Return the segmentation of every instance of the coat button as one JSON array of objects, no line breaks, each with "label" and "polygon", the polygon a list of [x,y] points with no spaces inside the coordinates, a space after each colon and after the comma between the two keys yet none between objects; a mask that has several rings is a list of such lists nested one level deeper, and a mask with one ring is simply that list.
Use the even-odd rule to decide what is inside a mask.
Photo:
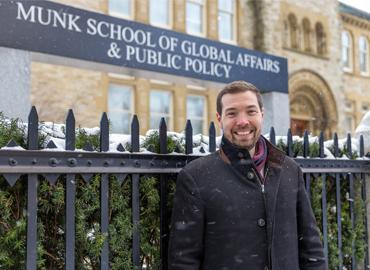
[{"label": "coat button", "polygon": [[238,152],[238,156],[239,158],[243,158],[244,156],[245,155],[241,152]]},{"label": "coat button", "polygon": [[259,218],[261,219],[258,219],[258,226],[260,227],[264,227],[266,224],[265,220],[263,218]]},{"label": "coat button", "polygon": [[264,270],[268,270],[270,269],[266,266],[265,265]]},{"label": "coat button", "polygon": [[247,178],[251,180],[254,178],[254,173],[252,171],[248,171],[247,174]]}]

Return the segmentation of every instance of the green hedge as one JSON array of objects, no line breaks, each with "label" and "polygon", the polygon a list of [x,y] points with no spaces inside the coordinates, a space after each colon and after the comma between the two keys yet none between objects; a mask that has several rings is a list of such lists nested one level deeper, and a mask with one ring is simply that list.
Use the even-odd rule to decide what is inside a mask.
[{"label": "green hedge", "polygon": [[[37,269],[63,269],[65,252],[64,241],[65,178],[61,177],[53,187],[46,180],[40,177],[38,191],[38,250]],[[9,187],[4,178],[0,176],[0,269],[24,269],[26,257],[26,182],[24,177],[17,182],[14,187]],[[98,269],[100,248],[107,236],[100,233],[100,197],[99,193],[100,183],[100,175],[95,175],[88,184],[78,176],[77,180],[76,201],[76,269]],[[110,179],[110,217],[109,237],[111,269],[133,269],[131,250],[131,236],[133,229],[131,211],[131,180],[127,179],[121,186],[113,175]],[[141,261],[151,269],[158,269],[160,264],[159,247],[159,188],[157,179],[153,177],[141,177],[140,182],[140,222],[139,226],[141,241]],[[349,213],[348,188],[348,181],[341,177],[343,243],[344,265],[350,269],[350,259],[352,251],[352,240],[355,240],[356,256],[359,261],[364,259],[366,245],[365,238],[364,213],[365,205],[360,196],[361,186],[361,180],[356,178],[356,197],[355,204],[356,228],[352,229]],[[330,175],[326,182],[328,206],[329,257],[330,269],[335,269],[338,264],[337,231],[335,204],[335,180]],[[8,121],[0,113],[0,147],[4,146],[13,138],[20,146],[25,147],[25,130],[19,125],[17,120]],[[322,180],[319,176],[312,179],[311,185],[312,203],[317,220],[320,227],[322,222],[321,196]],[[88,142],[92,144],[94,149],[99,149],[99,142],[98,135],[89,135],[80,129],[77,133],[76,147],[81,148]],[[144,140],[143,146],[158,153],[158,133],[153,133]],[[179,142],[168,136],[169,153],[174,150],[183,151],[184,147],[183,142]],[[310,149],[311,155],[318,156],[318,144],[311,144]],[[295,143],[293,148],[296,155],[302,152],[302,143]],[[174,189],[174,181],[170,181],[169,203],[171,203]],[[40,147],[44,144],[46,137],[40,134]],[[283,150],[286,146],[279,140],[278,145]]]}]

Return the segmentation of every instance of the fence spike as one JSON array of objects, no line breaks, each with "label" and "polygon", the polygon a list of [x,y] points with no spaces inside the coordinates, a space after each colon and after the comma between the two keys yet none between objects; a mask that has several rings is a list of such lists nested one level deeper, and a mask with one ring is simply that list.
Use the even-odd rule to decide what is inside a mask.
[{"label": "fence spike", "polygon": [[293,157],[293,142],[291,129],[289,127],[287,135],[287,154],[289,157]]},{"label": "fence spike", "polygon": [[3,174],[3,176],[7,181],[10,186],[13,187],[18,179],[20,178],[21,174]]},{"label": "fence spike", "polygon": [[85,182],[85,183],[89,183],[90,182],[92,177],[93,177],[94,174],[80,174],[83,179]]},{"label": "fence spike", "polygon": [[192,125],[190,120],[187,120],[185,130],[185,154],[192,154],[193,152],[193,130]]},{"label": "fence spike", "polygon": [[306,129],[304,132],[303,152],[304,159],[305,157],[306,159],[309,155],[309,143],[308,132]]},{"label": "fence spike", "polygon": [[125,149],[121,143],[119,143],[116,149],[116,150],[120,152],[124,152],[125,150]]},{"label": "fence spike", "polygon": [[276,138],[275,131],[274,127],[271,127],[270,130],[269,138],[270,138],[269,140],[272,145],[276,145]]},{"label": "fence spike", "polygon": [[66,128],[65,145],[65,149],[67,150],[74,151],[75,149],[75,118],[72,109],[69,109],[66,119]]},{"label": "fence spike", "polygon": [[360,135],[360,140],[359,144],[360,152],[360,157],[364,157],[365,153],[363,152],[365,152],[364,147],[364,140],[363,135]]},{"label": "fence spike", "polygon": [[209,152],[211,153],[216,151],[216,131],[215,126],[213,121],[211,121],[209,129]]},{"label": "fence spike", "polygon": [[140,128],[139,127],[139,123],[137,115],[134,115],[131,124],[131,152],[139,152],[140,148],[139,137],[139,132]]},{"label": "fence spike", "polygon": [[160,154],[167,154],[167,127],[165,119],[162,117],[160,122],[159,131],[160,149]]},{"label": "fence spike", "polygon": [[39,120],[37,111],[35,107],[36,106],[32,106],[28,119],[28,140],[27,145],[28,150],[37,150],[38,148],[38,122]]},{"label": "fence spike", "polygon": [[6,146],[7,147],[15,147],[20,146],[12,139],[11,139]]},{"label": "fence spike", "polygon": [[108,118],[106,113],[105,111],[102,115],[100,123],[100,151],[103,152],[107,152],[109,149],[109,123]]},{"label": "fence spike", "polygon": [[351,158],[352,156],[352,148],[351,135],[349,132],[347,135],[347,145],[348,157]]},{"label": "fence spike", "polygon": [[120,185],[125,182],[128,175],[129,174],[113,174],[116,178],[116,179]]},{"label": "fence spike", "polygon": [[338,140],[338,136],[336,132],[335,131],[333,140],[334,150],[334,155],[335,157],[339,157],[339,149]]},{"label": "fence spike", "polygon": [[43,175],[52,186],[54,186],[57,181],[57,180],[59,176],[59,174],[54,174],[50,173],[52,174],[45,174]]},{"label": "fence spike", "polygon": [[319,137],[319,156],[320,158],[324,158],[324,135],[323,131],[321,131]]},{"label": "fence spike", "polygon": [[46,148],[49,149],[53,149],[57,148],[57,147],[53,140],[50,140],[47,145]]}]

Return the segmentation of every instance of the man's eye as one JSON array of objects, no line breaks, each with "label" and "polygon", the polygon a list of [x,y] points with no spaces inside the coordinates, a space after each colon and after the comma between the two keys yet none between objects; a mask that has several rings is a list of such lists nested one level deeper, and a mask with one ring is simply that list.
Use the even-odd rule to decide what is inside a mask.
[{"label": "man's eye", "polygon": [[231,117],[235,116],[235,112],[229,112],[228,111],[227,116]]},{"label": "man's eye", "polygon": [[249,116],[250,115],[254,115],[257,114],[257,111],[253,110],[252,111],[248,111]]}]

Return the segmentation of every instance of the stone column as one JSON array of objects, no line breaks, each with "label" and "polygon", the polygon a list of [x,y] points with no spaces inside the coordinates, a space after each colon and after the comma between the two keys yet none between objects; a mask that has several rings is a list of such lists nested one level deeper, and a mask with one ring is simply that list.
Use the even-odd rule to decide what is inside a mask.
[{"label": "stone column", "polygon": [[31,63],[30,52],[2,47],[0,47],[0,97],[0,111],[4,113],[5,116],[15,118],[19,118],[25,121],[27,121],[31,106],[30,97],[30,89]]},{"label": "stone column", "polygon": [[217,40],[218,38],[218,8],[217,1],[212,0],[208,0],[207,3],[208,16],[207,23],[207,37],[210,39]]},{"label": "stone column", "polygon": [[276,92],[270,92],[262,94],[264,107],[264,123],[262,133],[263,134],[269,133],[271,127],[273,126],[275,130],[275,135],[286,135],[289,127],[290,127],[289,97],[288,94],[284,93]]},{"label": "stone column", "polygon": [[150,88],[150,84],[149,80],[143,78],[139,78],[137,81],[136,88],[136,96],[135,109],[138,116],[138,118],[140,125],[140,134],[144,135],[149,128],[149,119],[150,115],[149,110],[149,105],[148,100],[149,102]]},{"label": "stone column", "polygon": [[182,132],[185,128],[187,117],[186,106],[187,90],[186,86],[182,85],[175,85],[174,88],[174,97],[173,95],[174,103],[173,101],[174,109],[174,125],[173,130],[177,132]]},{"label": "stone column", "polygon": [[215,89],[211,88],[213,89],[208,89],[208,125],[206,134],[208,137],[208,130],[210,122],[213,121],[215,125],[216,129],[216,132],[217,136],[221,135],[216,116],[217,107],[216,106],[217,96],[219,92],[219,90]]}]

